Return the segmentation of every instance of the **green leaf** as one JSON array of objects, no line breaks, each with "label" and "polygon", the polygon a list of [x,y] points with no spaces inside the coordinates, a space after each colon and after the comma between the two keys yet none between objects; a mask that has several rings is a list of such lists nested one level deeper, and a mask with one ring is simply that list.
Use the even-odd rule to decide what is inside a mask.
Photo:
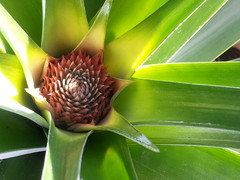
[{"label": "green leaf", "polygon": [[6,53],[6,50],[4,40],[0,32],[0,53]]},{"label": "green leaf", "polygon": [[220,87],[216,86],[187,84],[135,79],[135,82],[128,86],[117,98],[114,103],[114,106],[120,114],[134,125],[145,126],[137,128],[144,134],[156,143],[157,137],[160,143],[187,144],[216,146],[227,147],[225,146],[232,147],[240,146],[239,142],[240,124],[240,88]]},{"label": "green leaf", "polygon": [[48,124],[46,120],[41,116],[30,109],[22,105],[15,101],[10,98],[0,97],[0,109],[4,109],[4,110],[12,112],[18,114],[31,120],[41,126],[47,128],[48,126]]},{"label": "green leaf", "polygon": [[217,147],[236,148],[240,148],[240,131],[224,129],[225,128],[214,128],[213,124],[211,128],[202,127],[201,125],[193,125],[191,126],[178,124],[169,123],[163,124],[165,123],[153,124],[149,123],[149,124],[145,123],[135,127],[149,138],[154,144],[174,145],[179,144],[177,145],[182,145],[189,146],[187,145],[198,146],[206,146]]},{"label": "green leaf", "polygon": [[0,97],[11,97],[20,103],[27,106],[32,105],[32,100],[26,93],[24,89],[27,87],[26,82],[23,71],[21,65],[19,61],[15,55],[5,54],[0,54],[0,83],[5,85],[1,87],[0,92]]},{"label": "green leaf", "polygon": [[138,131],[125,119],[120,115],[113,109],[109,112],[109,113],[107,117],[99,124],[95,126],[91,125],[78,125],[78,124],[71,127],[69,129],[74,131],[76,132],[80,132],[92,130],[105,131],[109,131],[115,133],[116,133],[129,139],[155,152],[159,152],[159,151],[154,144],[151,143],[143,134]]},{"label": "green leaf", "polygon": [[170,146],[157,146],[161,149],[161,153],[154,153],[147,151],[143,148],[135,145],[131,145],[130,148],[133,160],[139,179],[176,179],[180,180],[191,179],[238,179],[240,175],[240,155],[237,153],[227,149],[214,148],[204,147],[192,147]]},{"label": "green leaf", "polygon": [[42,179],[53,180],[75,180],[79,178],[82,158],[83,150],[85,146],[86,141],[91,132],[79,133],[74,133],[61,130],[56,128],[54,124],[53,120],[51,120],[49,133],[48,138],[48,142],[43,171]]},{"label": "green leaf", "polygon": [[36,154],[31,154],[13,158],[2,160],[0,160],[0,179],[11,180],[27,180],[40,179],[42,170],[44,153],[34,153]]},{"label": "green leaf", "polygon": [[107,43],[119,37],[134,27],[153,13],[167,2],[169,0],[137,0],[139,1],[131,0],[126,1],[122,0],[117,0],[113,1],[112,9],[109,17],[109,21],[107,29],[106,43]]},{"label": "green leaf", "polygon": [[240,119],[240,113],[239,109],[240,103],[240,92],[239,88],[222,87],[205,85],[200,85],[179,83],[134,79],[135,83],[130,84],[116,99],[114,103],[115,109],[125,118],[133,124],[145,124],[143,123],[152,124],[172,124],[196,126],[200,125],[208,127],[224,127],[228,129],[236,130],[240,129],[239,123]]},{"label": "green leaf", "polygon": [[238,62],[223,62],[219,63],[187,63],[165,64],[153,65],[147,66],[143,66],[139,69],[136,72],[133,76],[134,78],[145,79],[165,81],[176,82],[203,84],[225,86],[240,87],[240,75],[239,77],[240,63]]},{"label": "green leaf", "polygon": [[0,32],[0,53],[3,53],[14,54],[13,50],[12,49],[6,40]]},{"label": "green leaf", "polygon": [[82,179],[95,180],[97,176],[97,180],[107,180],[116,179],[131,180],[137,180],[137,176],[135,172],[134,166],[133,166],[130,153],[125,138],[115,134],[107,132],[98,132],[91,135],[87,142],[85,150],[84,150],[82,166]]},{"label": "green leaf", "polygon": [[104,44],[106,31],[107,23],[111,7],[112,3],[112,0],[106,0],[96,18],[94,22],[89,31],[79,44],[74,51],[87,51],[89,55],[93,55],[92,56],[104,50]]},{"label": "green leaf", "polygon": [[16,99],[20,101],[23,100],[21,97],[23,95],[25,86],[26,84],[23,71],[21,66],[16,56],[15,55],[5,54],[0,54],[0,83],[5,85],[6,86],[2,86],[0,90],[0,96],[3,97],[11,97],[16,96]]},{"label": "green leaf", "polygon": [[38,83],[39,79],[42,74],[43,67],[45,62],[48,58],[48,55],[36,44],[35,44],[21,28],[17,23],[3,7],[0,3],[0,31],[4,36],[8,42],[11,46],[18,57],[22,65],[26,78],[29,88],[34,88],[34,84]]},{"label": "green leaf", "polygon": [[44,134],[41,128],[32,122],[23,117],[20,116],[0,109],[0,140],[1,144],[0,149],[0,159],[3,159],[11,157],[18,156],[23,154],[35,152],[42,151],[45,149],[46,139]]},{"label": "green leaf", "polygon": [[[32,39],[40,46],[42,27],[42,12],[41,0],[33,0],[35,1],[24,0],[18,1],[20,0],[10,0],[12,1],[6,0],[0,0],[0,4],[2,4],[8,12],[15,20],[21,26],[31,39]],[[11,53],[11,50],[6,52]]]},{"label": "green leaf", "polygon": [[214,15],[196,35],[192,37],[192,39],[183,46],[175,55],[171,57],[170,62],[191,62],[198,61],[196,62],[205,61],[212,61],[230,47],[237,41],[240,39],[240,21],[239,10],[240,2],[235,0],[230,0]]},{"label": "green leaf", "polygon": [[87,18],[90,23],[91,20],[96,14],[102,6],[105,0],[85,0],[85,6]]},{"label": "green leaf", "polygon": [[203,2],[202,2],[199,7],[198,7],[187,17],[183,20],[181,24],[178,25],[168,36],[147,59],[146,64],[170,63],[172,62],[171,58],[180,50],[193,35],[198,32],[203,25],[227,2],[227,0],[208,0]]},{"label": "green leaf", "polygon": [[[164,45],[171,41],[172,49],[180,45],[178,44],[184,44],[186,40],[190,38],[206,21],[209,17],[221,7],[226,0],[206,0],[208,1],[201,0],[197,1],[181,0],[176,0],[174,1],[170,1],[160,8],[152,15],[137,26],[119,38],[111,42],[106,46],[105,51],[105,60],[104,62],[110,74],[115,77],[122,78],[129,78],[144,60],[157,48],[159,48]],[[201,20],[199,16],[196,21],[196,14],[201,10],[209,9],[209,16],[205,17],[205,12],[204,11]],[[184,33],[190,32],[189,28],[193,28],[190,33],[185,36],[181,35]],[[178,37],[184,38],[184,40],[178,42]],[[172,36],[176,39],[171,40]],[[180,36],[175,38],[179,33]],[[177,30],[182,30],[182,32]]]},{"label": "green leaf", "polygon": [[88,31],[88,24],[86,16],[84,4],[84,0],[43,0],[43,24],[42,45],[43,49],[52,56],[57,57],[68,53],[72,51],[77,45]]}]

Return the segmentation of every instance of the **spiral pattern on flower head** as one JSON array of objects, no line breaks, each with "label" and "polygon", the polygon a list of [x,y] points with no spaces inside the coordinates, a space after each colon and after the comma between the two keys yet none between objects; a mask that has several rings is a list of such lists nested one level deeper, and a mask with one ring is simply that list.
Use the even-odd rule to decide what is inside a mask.
[{"label": "spiral pattern on flower head", "polygon": [[59,59],[51,58],[47,70],[46,74],[42,79],[40,87],[40,91],[52,108],[54,115],[54,119],[56,126],[65,129],[76,124],[90,124],[95,125],[101,121],[107,114],[111,108],[110,103],[112,97],[116,90],[116,84],[115,79],[109,76],[104,66],[102,65],[101,54],[98,54],[93,57],[90,57],[85,53],[80,52],[79,54],[72,53]]}]

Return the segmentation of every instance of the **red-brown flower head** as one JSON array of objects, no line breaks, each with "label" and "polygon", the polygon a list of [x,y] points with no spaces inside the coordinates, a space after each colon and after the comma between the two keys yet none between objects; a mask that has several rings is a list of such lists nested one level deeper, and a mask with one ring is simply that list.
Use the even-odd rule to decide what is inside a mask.
[{"label": "red-brown flower head", "polygon": [[80,53],[78,54],[72,53],[59,59],[52,58],[49,63],[46,75],[44,76],[40,86],[40,92],[51,106],[53,110],[56,126],[65,129],[76,124],[90,124],[95,125],[101,121],[107,114],[111,108],[110,103],[112,97],[116,90],[116,83],[114,78],[110,77],[106,71],[106,68],[102,65],[101,54],[98,54],[93,57],[86,56],[86,53]]}]

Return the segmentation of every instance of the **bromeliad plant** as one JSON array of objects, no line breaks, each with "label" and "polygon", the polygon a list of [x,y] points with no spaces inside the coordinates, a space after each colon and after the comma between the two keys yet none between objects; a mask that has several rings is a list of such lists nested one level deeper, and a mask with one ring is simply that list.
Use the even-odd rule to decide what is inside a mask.
[{"label": "bromeliad plant", "polygon": [[[0,110],[0,138],[1,142],[0,153],[0,169],[0,177],[6,179],[20,179],[18,172],[10,173],[22,167],[31,179],[61,179],[112,179],[117,177],[121,179],[148,179],[175,178],[182,179],[198,177],[204,178],[223,177],[235,178],[239,176],[239,165],[240,157],[237,151],[219,148],[238,148],[240,144],[239,121],[240,107],[239,94],[240,80],[238,76],[240,64],[236,62],[221,63],[195,63],[198,61],[211,61],[240,38],[240,31],[232,31],[233,23],[224,24],[223,30],[212,35],[211,33],[230,17],[235,26],[240,24],[239,15],[231,16],[238,11],[239,1],[215,0],[162,0],[138,1],[106,0],[100,8],[101,1],[86,1],[86,9],[83,0],[43,0],[43,23],[41,49],[30,37],[37,38],[39,34],[34,21],[29,21],[36,11],[32,8],[38,1],[31,2],[25,1],[21,2],[28,21],[18,16],[18,11],[14,11],[17,2],[0,1],[0,31],[17,56],[6,54],[10,49],[3,38],[0,57],[0,79],[1,85]],[[47,146],[43,169],[41,174],[42,154],[21,155],[44,151],[45,141],[44,132],[47,136]],[[30,36],[20,27],[10,14],[22,25],[31,23],[26,29]],[[230,36],[222,43],[218,44],[221,33]],[[29,119],[43,127],[42,129],[27,120]],[[175,62],[194,62],[193,63],[168,64]],[[26,78],[27,88],[23,83]],[[22,173],[25,180],[27,174]],[[33,164],[26,162],[30,159]],[[216,43],[209,45],[209,41]],[[187,147],[179,145],[192,145]],[[208,38],[202,38],[209,34]]]}]

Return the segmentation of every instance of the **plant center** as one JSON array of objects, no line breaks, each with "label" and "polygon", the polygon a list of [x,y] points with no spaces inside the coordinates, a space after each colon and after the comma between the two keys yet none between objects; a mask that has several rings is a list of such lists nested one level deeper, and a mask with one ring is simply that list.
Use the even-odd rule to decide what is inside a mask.
[{"label": "plant center", "polygon": [[51,106],[53,110],[55,123],[57,127],[65,129],[73,125],[78,124],[82,125],[87,124],[96,125],[105,117],[111,108],[110,103],[112,97],[116,90],[116,84],[115,79],[109,76],[105,68],[102,64],[101,54],[98,54],[93,57],[89,57],[86,53],[80,53],[78,54],[72,53],[59,59],[51,58],[46,74],[43,78],[40,87],[40,92]]}]

